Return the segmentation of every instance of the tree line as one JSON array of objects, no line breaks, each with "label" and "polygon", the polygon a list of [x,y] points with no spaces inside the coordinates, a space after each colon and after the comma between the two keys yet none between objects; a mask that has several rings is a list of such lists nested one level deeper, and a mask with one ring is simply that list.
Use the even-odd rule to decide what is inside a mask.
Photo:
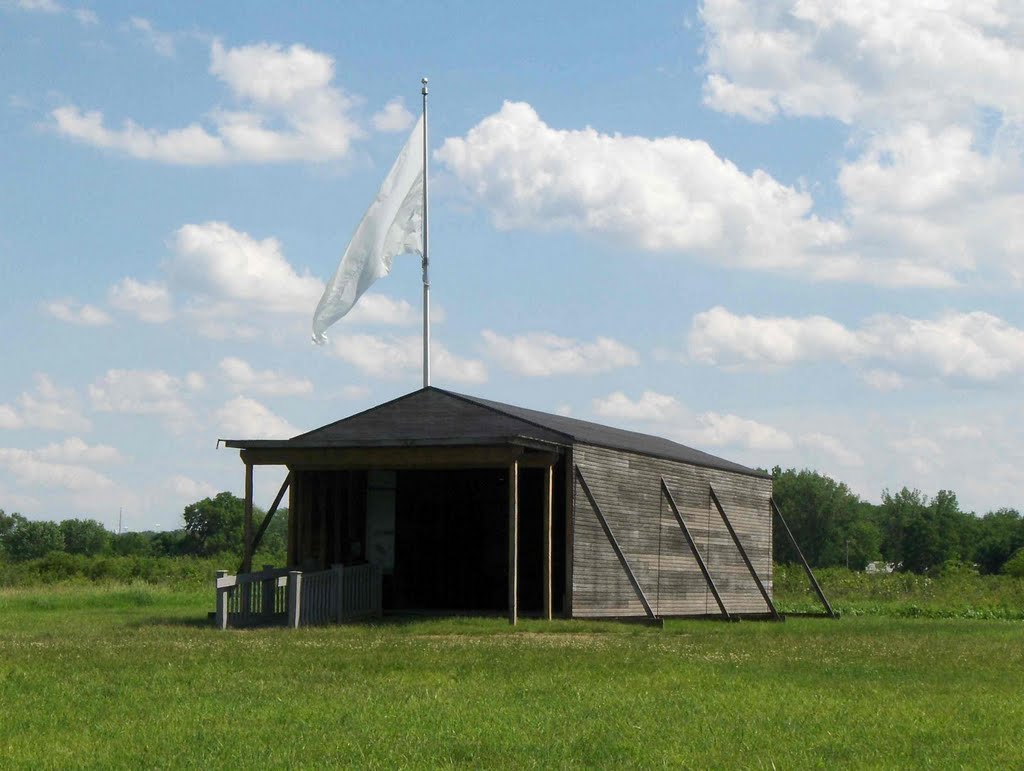
[{"label": "tree line", "polygon": [[[16,562],[39,558],[55,552],[87,556],[137,556],[141,557],[240,555],[243,547],[244,501],[227,491],[186,506],[183,512],[184,527],[170,531],[158,532],[153,531],[113,533],[94,519],[66,519],[60,522],[29,520],[18,513],[7,514],[0,508],[0,557]],[[285,553],[288,509],[278,509],[261,541],[261,550],[271,553]],[[254,528],[263,520],[264,512],[254,507]]]},{"label": "tree line", "polygon": [[[1008,573],[1024,575],[1024,519],[1016,510],[1003,508],[978,516],[961,510],[954,492],[943,489],[930,498],[917,490],[883,491],[879,505],[863,501],[844,484],[814,471],[774,468],[772,472],[774,496],[807,561],[814,567],[845,567],[863,571],[869,563],[881,561],[900,571],[926,573],[956,562],[975,567],[982,574]],[[206,556],[242,553],[244,501],[227,491],[186,506],[183,512],[184,527],[168,532],[131,532],[114,535],[96,520],[68,519],[61,522],[31,521],[16,513],[8,515],[0,508],[0,555],[11,561],[34,559],[56,551],[88,556],[109,555],[140,556]],[[287,509],[277,511],[261,542],[262,551],[283,554],[286,547]],[[777,522],[773,532],[775,562],[794,563],[798,557],[784,529]],[[259,524],[265,513],[255,508],[254,522]]]},{"label": "tree line", "polygon": [[[961,510],[954,491],[940,490],[932,497],[906,487],[894,493],[884,489],[879,505],[864,501],[842,483],[811,470],[782,469],[777,466],[772,470],[773,495],[803,554],[813,567],[843,566],[863,571],[869,563],[882,561],[896,570],[918,573],[932,572],[954,562],[975,567],[982,574],[1009,572],[1024,575],[1024,519],[1018,511],[1004,507],[980,516]],[[784,529],[777,523],[773,532],[774,561],[781,563],[798,562],[797,555]]]}]

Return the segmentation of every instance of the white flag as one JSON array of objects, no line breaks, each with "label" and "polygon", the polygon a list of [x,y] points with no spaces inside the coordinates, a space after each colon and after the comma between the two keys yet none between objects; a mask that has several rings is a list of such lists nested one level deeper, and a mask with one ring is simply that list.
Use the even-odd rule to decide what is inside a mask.
[{"label": "white flag", "polygon": [[423,254],[423,164],[421,139],[423,119],[421,115],[408,140],[381,186],[373,202],[365,213],[343,255],[336,271],[327,286],[314,313],[312,322],[313,340],[320,345],[326,342],[325,330],[346,314],[373,282],[389,273],[394,257],[406,253]]}]

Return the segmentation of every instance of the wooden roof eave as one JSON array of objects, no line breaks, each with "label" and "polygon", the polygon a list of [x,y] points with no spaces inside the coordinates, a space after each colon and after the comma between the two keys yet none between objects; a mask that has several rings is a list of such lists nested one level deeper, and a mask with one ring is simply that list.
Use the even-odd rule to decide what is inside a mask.
[{"label": "wooden roof eave", "polygon": [[565,450],[561,446],[524,437],[508,437],[498,441],[492,440],[449,442],[412,442],[401,444],[378,444],[315,445],[275,441],[271,442],[228,442],[226,446],[240,449],[241,460],[248,465],[283,465],[293,468],[316,469],[409,469],[506,467],[514,461],[526,466],[553,466]]}]

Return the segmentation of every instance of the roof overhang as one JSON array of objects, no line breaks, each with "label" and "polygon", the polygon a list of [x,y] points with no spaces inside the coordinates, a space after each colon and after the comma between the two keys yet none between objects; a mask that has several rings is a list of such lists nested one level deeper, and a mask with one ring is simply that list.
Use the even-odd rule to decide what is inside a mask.
[{"label": "roof overhang", "polygon": [[[284,465],[291,468],[312,469],[416,469],[495,468],[507,467],[514,462],[526,467],[547,467],[557,463],[562,453],[562,448],[548,444],[544,447],[528,446],[522,443],[505,442],[501,443],[422,444],[395,446],[370,445],[354,446],[298,446],[280,442],[262,444],[246,441],[240,452],[241,460],[248,465]],[[240,443],[227,442],[227,447],[237,447]]]}]

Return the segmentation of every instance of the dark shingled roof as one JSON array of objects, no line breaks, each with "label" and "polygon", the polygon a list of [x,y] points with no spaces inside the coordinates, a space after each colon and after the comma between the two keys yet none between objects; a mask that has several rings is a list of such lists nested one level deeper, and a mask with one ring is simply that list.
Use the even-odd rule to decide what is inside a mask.
[{"label": "dark shingled roof", "polygon": [[[453,392],[433,387],[427,387],[287,440],[227,440],[227,446],[238,448],[272,448],[394,446],[436,444],[452,444],[489,439],[500,444],[516,438],[527,438],[566,446],[579,443],[636,453],[701,466],[761,477],[764,473],[663,438]],[[474,415],[491,415],[490,419],[479,421],[468,416],[463,427],[466,433],[454,436],[451,421],[434,420],[429,409],[442,403],[453,406],[452,401],[459,402]],[[425,411],[409,413],[416,405],[422,405]],[[411,421],[410,414],[422,415],[422,419]]]},{"label": "dark shingled roof", "polygon": [[661,437],[626,430],[560,415],[552,414],[452,392],[445,392],[452,395],[566,435],[576,442],[679,461],[694,465],[732,471],[749,475],[768,476],[762,472],[680,444]]}]

